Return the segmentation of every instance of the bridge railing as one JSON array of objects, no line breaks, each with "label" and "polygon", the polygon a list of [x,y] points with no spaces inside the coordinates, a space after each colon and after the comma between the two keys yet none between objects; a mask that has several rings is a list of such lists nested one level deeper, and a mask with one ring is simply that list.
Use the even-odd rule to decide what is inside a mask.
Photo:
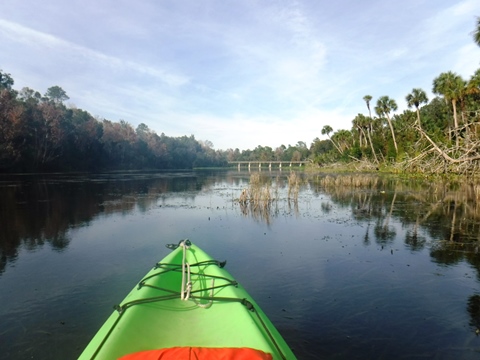
[{"label": "bridge railing", "polygon": [[241,168],[241,165],[247,165],[249,170],[251,169],[252,164],[254,165],[258,164],[258,168],[260,169],[262,168],[262,164],[268,164],[268,168],[271,169],[273,164],[277,165],[278,163],[278,168],[282,170],[282,164],[287,165],[292,168],[292,164],[297,164],[301,166],[307,163],[307,161],[267,161],[253,160],[251,161],[228,161],[229,164],[237,164],[238,170],[242,169]]}]

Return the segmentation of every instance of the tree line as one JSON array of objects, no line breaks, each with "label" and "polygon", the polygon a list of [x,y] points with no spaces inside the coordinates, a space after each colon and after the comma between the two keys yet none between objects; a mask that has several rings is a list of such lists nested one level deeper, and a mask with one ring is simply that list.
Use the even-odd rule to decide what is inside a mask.
[{"label": "tree line", "polygon": [[7,172],[73,171],[89,171],[145,169],[189,169],[197,167],[228,167],[228,161],[245,160],[303,160],[311,156],[311,152],[306,143],[300,141],[294,146],[282,145],[274,149],[267,146],[259,146],[252,150],[214,150],[212,142],[197,140],[194,135],[177,137],[169,137],[163,133],[159,135],[142,122],[135,128],[123,119],[117,122],[94,117],[86,111],[72,106],[66,106],[64,102],[70,98],[60,86],[52,86],[43,94],[27,87],[18,91],[13,88],[14,80],[11,75],[0,70],[0,171]]},{"label": "tree line", "polygon": [[64,102],[70,98],[60,86],[50,87],[44,95],[27,87],[19,91],[13,89],[14,80],[9,74],[0,70],[0,170],[33,172],[44,171],[85,171],[141,169],[171,169],[216,166],[226,165],[224,153],[213,149],[210,142],[197,141],[194,136],[169,137],[164,134],[158,135],[143,123],[134,128],[126,121],[115,122],[105,119],[96,118],[84,110],[65,106]]},{"label": "tree line", "polygon": [[281,145],[275,148],[260,145],[252,150],[214,150],[212,142],[196,140],[194,136],[169,137],[163,133],[159,135],[142,122],[135,129],[128,122],[121,120],[117,122],[94,117],[86,111],[63,103],[70,98],[60,86],[51,86],[44,95],[27,87],[17,91],[13,89],[14,80],[9,74],[0,70],[0,171],[36,172],[41,171],[89,171],[143,169],[190,169],[196,167],[226,167],[229,161],[268,160],[296,161],[310,159],[313,163],[324,164],[339,162],[363,161],[377,167],[387,164],[403,164],[404,168],[423,171],[422,166],[430,171],[437,168],[443,171],[458,171],[459,166],[470,169],[476,169],[480,154],[480,68],[467,81],[451,71],[440,74],[432,83],[432,90],[437,96],[429,102],[425,91],[416,87],[404,97],[409,109],[400,114],[393,114],[398,108],[396,101],[387,96],[381,96],[374,103],[371,95],[362,97],[369,115],[359,114],[352,120],[352,128],[335,131],[328,125],[324,125],[320,133],[329,137],[322,141],[317,137],[310,145],[300,140],[294,145]]}]

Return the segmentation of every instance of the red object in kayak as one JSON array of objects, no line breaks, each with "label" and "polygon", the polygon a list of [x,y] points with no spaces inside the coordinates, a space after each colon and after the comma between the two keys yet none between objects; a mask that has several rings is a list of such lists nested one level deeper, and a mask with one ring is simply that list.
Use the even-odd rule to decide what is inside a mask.
[{"label": "red object in kayak", "polygon": [[123,356],[118,360],[273,360],[272,355],[259,350],[248,348],[216,348],[194,347],[175,347],[173,348],[161,349],[137,352]]}]

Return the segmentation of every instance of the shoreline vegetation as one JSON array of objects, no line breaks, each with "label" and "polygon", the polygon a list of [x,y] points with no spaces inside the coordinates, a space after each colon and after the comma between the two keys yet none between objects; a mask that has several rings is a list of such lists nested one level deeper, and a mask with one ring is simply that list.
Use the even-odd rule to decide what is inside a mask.
[{"label": "shoreline vegetation", "polygon": [[[409,109],[395,115],[398,108],[397,101],[385,95],[374,100],[370,94],[363,97],[368,115],[358,114],[352,119],[352,128],[334,130],[325,119],[319,119],[319,135],[326,135],[326,139],[315,138],[311,144],[299,141],[294,145],[281,145],[275,148],[260,145],[253,149],[241,150],[237,149],[216,150],[210,140],[198,140],[193,136],[169,137],[163,133],[159,135],[142,122],[135,128],[123,119],[117,122],[93,116],[86,111],[65,103],[69,98],[65,90],[58,86],[49,87],[44,94],[27,87],[15,91],[13,76],[0,69],[0,173],[99,172],[122,170],[144,170],[149,171],[203,168],[228,168],[231,161],[310,161],[307,171],[332,169],[362,172],[375,171],[427,176],[465,176],[471,179],[476,178],[480,173],[480,67],[466,80],[452,71],[442,73],[432,80],[432,88],[435,98],[429,100],[424,89],[414,88],[403,98]],[[480,46],[480,16],[473,34],[474,42]]]},{"label": "shoreline vegetation", "polygon": [[[435,220],[440,212],[450,220],[444,224],[446,229],[440,246],[461,246],[463,250],[478,253],[479,236],[478,227],[480,215],[480,184],[456,179],[445,178],[432,180],[421,178],[405,177],[384,173],[310,173],[306,172],[300,173],[292,172],[283,174],[251,173],[248,187],[242,189],[239,198],[233,199],[233,203],[237,204],[244,216],[250,216],[257,220],[269,224],[281,213],[292,213],[299,216],[299,205],[310,200],[304,197],[299,197],[300,192],[307,189],[314,194],[328,194],[332,200],[342,202],[358,216],[364,218],[370,218],[379,210],[372,205],[381,198],[388,211],[382,212],[383,222],[377,224],[379,233],[388,232],[389,219],[399,212],[397,203],[409,203],[411,208],[405,215],[413,225],[410,231],[411,241],[417,242],[419,228],[427,223]],[[329,211],[328,201],[321,205],[325,211]]]},{"label": "shoreline vegetation", "polygon": [[[306,171],[328,171],[385,172],[426,176],[437,175],[466,175],[470,178],[479,174],[480,165],[480,68],[468,82],[451,72],[442,74],[433,81],[433,90],[441,95],[428,102],[424,90],[414,89],[406,97],[407,103],[416,106],[416,112],[408,110],[400,114],[389,116],[397,108],[396,101],[384,96],[379,98],[375,110],[378,116],[372,118],[370,104],[372,97],[368,95],[364,97],[370,116],[359,114],[352,120],[352,129],[334,131],[329,125],[324,125],[321,134],[329,136],[326,140],[315,139],[310,146],[299,140],[296,145],[282,145],[274,149],[258,145],[254,150],[214,150],[212,142],[198,140],[193,136],[169,137],[164,134],[158,135],[145,124],[139,124],[136,129],[122,119],[118,122],[93,117],[86,111],[63,104],[68,97],[63,89],[57,86],[50,87],[44,95],[26,87],[19,91],[12,89],[13,78],[0,70],[0,171],[6,173],[94,172],[105,171],[200,169],[233,167],[229,161],[292,161],[309,160]],[[295,167],[288,170],[305,170]]]},{"label": "shoreline vegetation", "polygon": [[[408,176],[402,177],[388,173],[320,172],[257,172],[251,173],[248,186],[242,189],[239,198],[231,199],[245,217],[251,217],[257,221],[270,225],[280,216],[292,215],[301,216],[300,209],[309,204],[312,195],[328,194],[330,200],[322,201],[321,210],[328,213],[331,209],[330,201],[343,204],[344,208],[350,208],[357,219],[370,219],[376,235],[383,240],[396,234],[389,224],[391,219],[400,215],[405,217],[405,223],[409,224],[406,236],[406,242],[413,247],[421,247],[426,245],[422,232],[425,227],[433,223],[437,224],[439,217],[444,218],[440,227],[431,227],[441,232],[441,240],[429,245],[433,251],[445,250],[476,256],[479,250],[478,221],[480,217],[480,183],[467,182],[461,179],[439,178],[433,180]],[[306,197],[298,194],[306,190],[310,195]],[[374,204],[382,204],[383,210]],[[409,210],[400,210],[406,205]]]}]

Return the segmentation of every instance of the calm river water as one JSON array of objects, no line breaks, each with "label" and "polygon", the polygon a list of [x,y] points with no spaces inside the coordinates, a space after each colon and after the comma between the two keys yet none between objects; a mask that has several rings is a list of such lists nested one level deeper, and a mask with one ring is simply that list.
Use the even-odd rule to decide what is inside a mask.
[{"label": "calm river water", "polygon": [[218,172],[127,173],[94,175],[0,176],[0,359],[75,359],[117,304],[152,266],[169,252],[165,245],[187,237],[219,260],[228,260],[227,268],[258,302],[300,359],[480,359],[480,243],[480,190],[471,184],[431,183],[370,175],[302,174],[298,196],[288,192],[288,172],[261,172],[262,186],[269,186],[274,201],[268,206],[241,206],[236,200],[249,185],[251,173],[232,171]]}]

